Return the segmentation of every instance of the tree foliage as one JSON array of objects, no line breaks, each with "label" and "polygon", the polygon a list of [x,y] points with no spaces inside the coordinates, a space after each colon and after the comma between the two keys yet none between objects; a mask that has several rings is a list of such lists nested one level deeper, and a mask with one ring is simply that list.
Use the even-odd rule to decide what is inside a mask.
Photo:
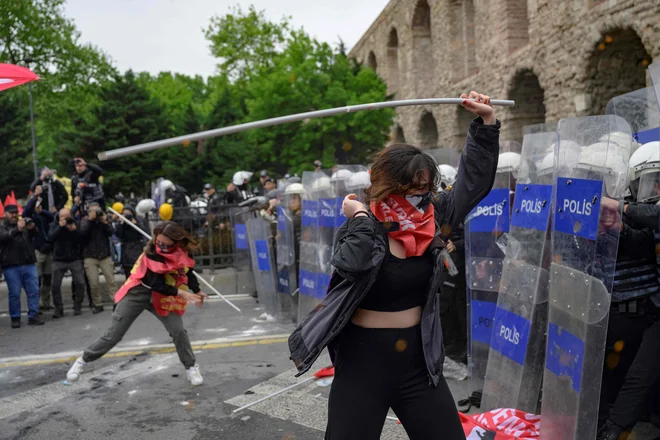
[{"label": "tree foliage", "polygon": [[[133,72],[129,71],[123,75],[117,75],[99,90],[98,103],[93,109],[90,119],[78,118],[74,121],[74,129],[68,132],[62,133],[61,146],[58,156],[61,165],[68,164],[71,158],[80,157],[93,160],[99,152],[166,138],[172,135],[162,104],[151,97],[148,91],[138,83]],[[107,194],[136,192],[143,195],[149,181],[160,175],[167,157],[167,151],[162,150],[111,160],[100,164],[104,170],[104,185]]]},{"label": "tree foliage", "polygon": [[[35,114],[40,163],[58,168],[60,176],[71,173],[70,159],[80,156],[91,162],[99,152],[185,134],[295,113],[387,100],[386,86],[376,73],[348,59],[341,43],[337,49],[314,39],[300,29],[292,29],[289,18],[271,21],[253,7],[243,10],[238,7],[223,16],[213,17],[204,31],[212,55],[218,59],[218,74],[207,79],[168,72],[119,74],[113,67],[107,55],[93,45],[83,44],[72,20],[64,15],[64,0],[2,0],[0,4],[0,62],[29,65],[43,80],[34,85]],[[164,176],[192,192],[199,192],[206,181],[223,187],[235,171],[267,169],[279,175],[312,169],[313,160],[320,159],[328,166],[338,163],[363,163],[386,142],[394,113],[391,109],[338,116],[244,132],[127,157],[102,163],[107,194],[135,192],[146,196],[149,181]],[[0,157],[11,171],[0,176],[0,195],[11,185],[18,193],[30,183],[32,171],[27,86],[0,94],[0,149]]]},{"label": "tree foliage", "polygon": [[[29,190],[29,184],[33,178],[32,154],[29,113],[27,104],[28,96],[23,89],[11,89],[0,93],[0,163],[2,163],[2,172],[0,172],[0,195],[6,195],[14,189],[17,197],[26,196]],[[24,185],[16,185],[17,181]]]}]

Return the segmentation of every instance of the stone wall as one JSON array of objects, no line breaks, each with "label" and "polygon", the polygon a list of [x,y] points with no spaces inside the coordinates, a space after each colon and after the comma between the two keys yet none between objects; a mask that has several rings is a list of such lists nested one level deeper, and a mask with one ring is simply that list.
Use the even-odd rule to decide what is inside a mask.
[{"label": "stone wall", "polygon": [[[392,0],[351,51],[350,55],[375,69],[387,82],[389,91],[398,99],[459,96],[461,92],[478,91],[502,99],[514,99],[518,104],[512,108],[496,108],[496,115],[503,123],[502,138],[521,141],[523,126],[554,121],[569,116],[602,114],[610,98],[650,85],[646,68],[654,58],[660,60],[660,0]],[[471,115],[459,107],[451,106],[399,108],[391,138],[427,148],[462,148]]]}]

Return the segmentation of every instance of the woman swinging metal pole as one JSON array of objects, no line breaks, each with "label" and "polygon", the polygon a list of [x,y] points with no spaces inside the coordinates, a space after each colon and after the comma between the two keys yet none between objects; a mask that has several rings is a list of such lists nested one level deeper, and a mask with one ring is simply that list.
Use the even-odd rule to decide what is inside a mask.
[{"label": "woman swinging metal pole", "polygon": [[[261,128],[300,121],[368,110],[374,110],[407,106],[414,106],[448,104],[460,105],[466,99],[458,98],[432,98],[430,99],[418,99],[394,101],[356,105],[309,112],[279,117],[210,130],[182,136],[101,152],[98,156],[99,160],[110,160],[134,154],[141,153],[194,141],[223,136],[257,128]],[[497,106],[513,106],[516,102],[509,100],[491,100],[489,104]]]}]

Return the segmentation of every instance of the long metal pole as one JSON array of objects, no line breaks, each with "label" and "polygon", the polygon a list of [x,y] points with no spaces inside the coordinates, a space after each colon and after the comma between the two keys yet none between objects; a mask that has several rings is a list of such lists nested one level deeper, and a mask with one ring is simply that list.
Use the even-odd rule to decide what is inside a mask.
[{"label": "long metal pole", "polygon": [[[197,279],[203,283],[213,292],[217,295],[233,308],[239,312],[242,311],[236,306],[228,300],[200,275],[195,272],[193,272]],[[112,208],[111,207],[107,209],[125,222],[123,223],[129,225],[144,236],[146,238],[150,240],[152,237],[136,225]]]},{"label": "long metal pole", "polygon": [[33,159],[34,175],[35,181],[39,177],[38,170],[38,163],[36,143],[36,137],[34,117],[33,101],[32,84],[30,81],[29,86],[29,93],[30,115],[31,121],[32,143],[32,151]]},{"label": "long metal pole", "polygon": [[[195,141],[232,134],[252,129],[261,128],[288,123],[361,111],[408,106],[416,106],[446,104],[460,105],[465,99],[460,98],[433,98],[429,99],[420,99],[393,101],[365,104],[308,112],[230,126],[172,138],[102,152],[98,154],[99,160],[109,160],[135,154]],[[491,105],[502,106],[513,106],[516,102],[509,100],[491,100]]]}]

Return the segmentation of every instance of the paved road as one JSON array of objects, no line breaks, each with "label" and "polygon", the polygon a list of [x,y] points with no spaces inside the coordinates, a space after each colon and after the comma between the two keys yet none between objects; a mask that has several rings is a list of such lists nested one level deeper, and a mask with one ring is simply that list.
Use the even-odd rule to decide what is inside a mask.
[{"label": "paved road", "polygon": [[[105,358],[89,365],[79,383],[63,384],[68,366],[84,346],[102,333],[111,318],[109,311],[93,316],[88,310],[80,317],[67,316],[61,320],[49,320],[45,326],[10,330],[8,317],[0,317],[0,439],[25,440],[58,439],[196,440],[215,439],[250,440],[256,439],[313,440],[323,438],[329,389],[312,382],[232,416],[232,411],[242,405],[302,379],[295,378],[286,343],[286,334],[292,330],[292,325],[281,325],[261,319],[262,309],[251,297],[233,297],[243,312],[240,316],[220,301],[207,302],[202,310],[190,308],[184,317],[206,384],[194,388],[189,385],[166,332],[153,316],[145,314],[137,320],[120,345]],[[381,439],[393,440],[406,439],[405,430],[394,421],[387,421]],[[450,380],[449,384],[456,399],[466,396],[466,383]],[[649,431],[636,436],[636,440],[647,440],[654,438]],[[324,366],[330,361],[324,356],[315,366],[313,371]]]}]

